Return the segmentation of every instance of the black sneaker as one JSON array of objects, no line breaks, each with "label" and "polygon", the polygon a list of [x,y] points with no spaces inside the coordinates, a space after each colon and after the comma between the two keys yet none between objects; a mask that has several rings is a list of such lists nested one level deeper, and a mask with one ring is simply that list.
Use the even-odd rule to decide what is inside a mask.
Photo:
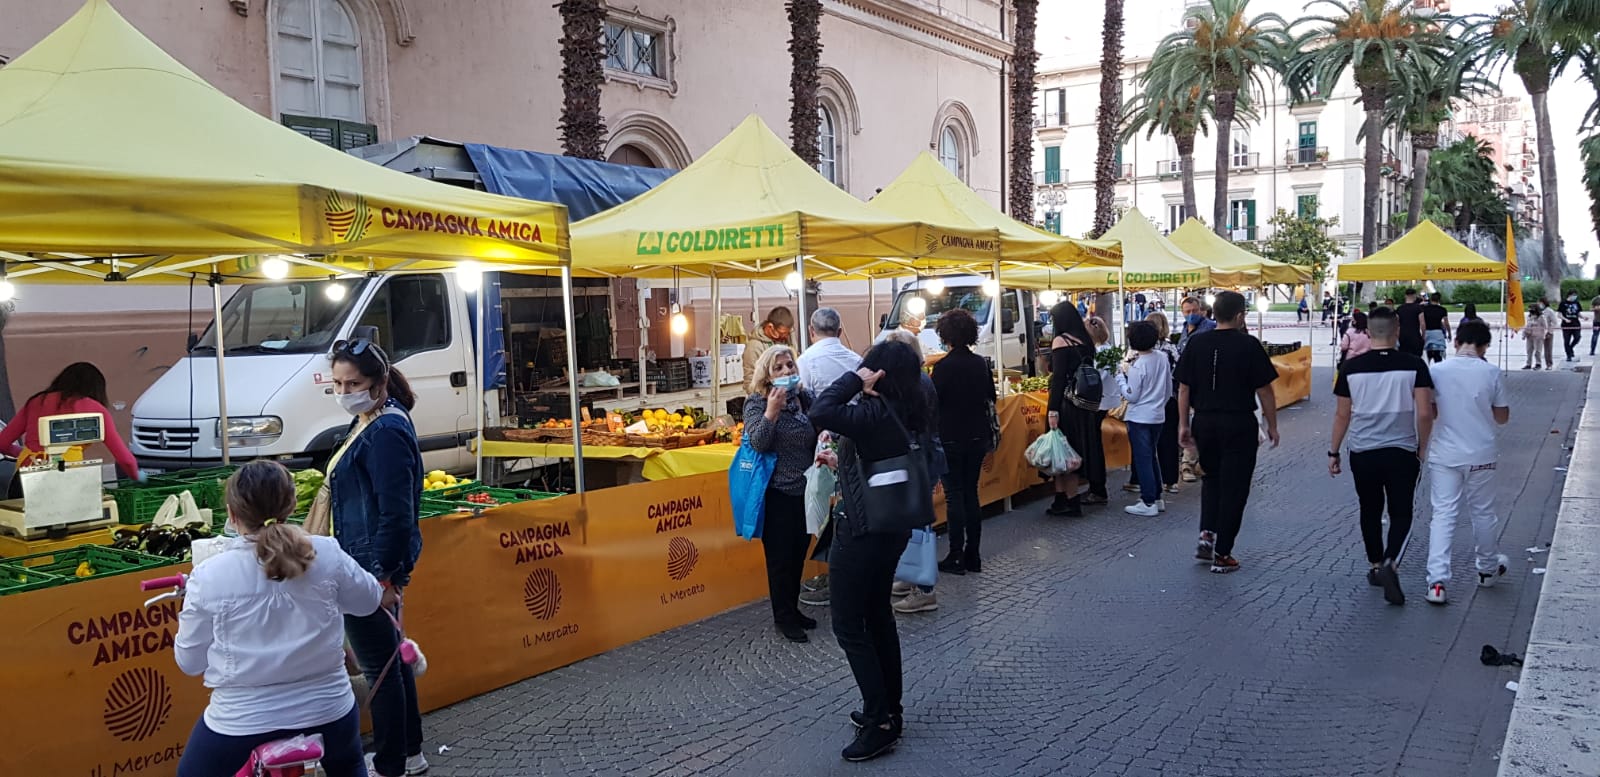
[{"label": "black sneaker", "polygon": [[966,572],[962,558],[953,552],[944,559],[938,562],[938,569],[940,572],[957,575],[964,575]]},{"label": "black sneaker", "polygon": [[778,626],[778,630],[789,640],[796,643],[805,643],[809,642],[809,637],[805,630],[798,624],[783,624]]},{"label": "black sneaker", "polygon": [[800,613],[797,617],[796,623],[802,628],[806,630],[815,630],[818,626],[818,621],[815,619]]},{"label": "black sneaker", "polygon": [[1108,503],[1108,496],[1106,495],[1090,492],[1081,496],[1080,504],[1090,506],[1103,505]]},{"label": "black sneaker", "polygon": [[[863,711],[852,711],[850,714],[850,719],[855,728],[859,729],[864,728],[867,724],[867,719]],[[903,729],[903,718],[899,715],[891,715],[891,725],[893,729],[898,735]]]},{"label": "black sneaker", "polygon": [[1367,580],[1372,587],[1383,587],[1384,584],[1379,575],[1379,571],[1380,567],[1370,567],[1367,576]]},{"label": "black sneaker", "polygon": [[1398,577],[1397,568],[1391,560],[1383,564],[1376,573],[1384,591],[1384,598],[1390,605],[1401,605],[1405,604],[1405,597]]},{"label": "black sneaker", "polygon": [[885,728],[881,725],[866,726],[858,730],[854,741],[842,751],[841,755],[846,761],[861,762],[871,760],[886,754],[894,748],[899,738],[899,733],[891,723],[889,728]]},{"label": "black sneaker", "polygon": [[966,572],[973,573],[980,573],[982,568],[981,559],[977,554],[969,551],[964,556],[961,563]]}]

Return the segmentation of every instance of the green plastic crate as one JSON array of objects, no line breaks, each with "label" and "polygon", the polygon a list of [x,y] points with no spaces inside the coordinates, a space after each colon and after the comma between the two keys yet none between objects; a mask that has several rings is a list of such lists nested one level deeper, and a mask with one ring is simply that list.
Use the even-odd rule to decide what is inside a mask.
[{"label": "green plastic crate", "polygon": [[148,484],[160,486],[185,486],[193,492],[198,506],[217,510],[225,508],[225,483],[239,468],[232,466],[224,466],[204,469],[177,471],[151,477]]},{"label": "green plastic crate", "polygon": [[118,507],[118,518],[121,524],[139,524],[151,522],[168,497],[187,491],[193,493],[198,507],[216,509],[220,506],[206,503],[203,499],[204,487],[191,484],[165,485],[141,484],[124,481],[109,493]]},{"label": "green plastic crate", "polygon": [[0,596],[51,587],[66,582],[53,574],[15,565],[9,562],[0,563]]},{"label": "green plastic crate", "polygon": [[476,483],[463,486],[456,486],[423,493],[425,499],[449,501],[459,505],[479,506],[467,501],[467,497],[477,494],[487,494],[501,504],[534,501],[562,496],[562,494],[542,492],[522,489],[495,488]]},{"label": "green plastic crate", "polygon": [[452,501],[424,496],[419,503],[419,518],[433,518],[458,512],[458,505]]},{"label": "green plastic crate", "polygon": [[[177,562],[173,559],[95,545],[85,545],[75,548],[11,558],[4,563],[8,566],[22,569],[30,574],[40,573],[57,578],[46,585],[56,585],[90,579],[96,579],[143,570],[167,566]],[[78,577],[76,573],[79,565],[87,561],[95,572],[87,577]]]}]

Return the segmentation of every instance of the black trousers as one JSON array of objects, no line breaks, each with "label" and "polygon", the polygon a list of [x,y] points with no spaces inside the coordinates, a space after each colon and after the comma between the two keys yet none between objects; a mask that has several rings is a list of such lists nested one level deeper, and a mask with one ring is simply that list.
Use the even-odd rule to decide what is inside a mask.
[{"label": "black trousers", "polygon": [[954,557],[977,557],[980,553],[981,527],[982,517],[978,486],[987,446],[986,441],[977,440],[945,446],[948,471],[943,478],[947,516],[950,555]]},{"label": "black trousers", "polygon": [[1581,341],[1582,331],[1578,328],[1567,328],[1563,330],[1563,341],[1565,353],[1567,360],[1574,360],[1576,357],[1575,349]]},{"label": "black trousers", "polygon": [[[1165,418],[1156,448],[1157,460],[1163,486],[1173,486],[1179,482],[1180,476],[1181,451],[1178,441],[1178,412],[1176,396],[1168,399],[1165,410]],[[1140,483],[1136,468],[1130,467],[1129,484],[1136,486]]]},{"label": "black trousers", "polygon": [[[1414,498],[1420,470],[1420,461],[1414,451],[1391,447],[1351,453],[1349,457],[1351,474],[1354,479],[1359,506],[1361,531],[1368,561],[1373,564],[1398,560],[1411,529],[1414,515]],[[1386,545],[1384,539],[1382,521],[1386,503],[1390,520]]]},{"label": "black trousers", "polygon": [[1108,496],[1107,475],[1102,429],[1108,411],[1101,410],[1093,414],[1092,426],[1087,435],[1088,450],[1079,452],[1084,462],[1079,473],[1086,482],[1090,493],[1103,497]]},{"label": "black trousers", "polygon": [[903,684],[901,650],[894,613],[891,606],[891,590],[895,568],[908,543],[910,532],[853,536],[849,529],[841,528],[834,537],[829,560],[831,610],[834,634],[847,659],[862,695],[864,715],[873,723],[881,723],[903,712],[902,700]]},{"label": "black trousers", "polygon": [[1202,470],[1201,530],[1215,533],[1215,553],[1220,556],[1231,555],[1242,524],[1242,518],[1248,499],[1259,447],[1258,425],[1253,412],[1196,412],[1191,427],[1198,454],[1198,462]]},{"label": "black trousers", "polygon": [[800,621],[798,598],[809,537],[806,531],[803,495],[790,495],[769,487],[765,496],[765,514],[761,537],[765,559],[774,622],[778,625],[797,625]]}]

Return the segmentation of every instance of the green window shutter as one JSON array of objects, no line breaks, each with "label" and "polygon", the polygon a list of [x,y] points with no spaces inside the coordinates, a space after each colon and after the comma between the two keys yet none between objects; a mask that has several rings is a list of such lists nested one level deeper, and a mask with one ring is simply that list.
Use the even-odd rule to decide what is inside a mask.
[{"label": "green window shutter", "polygon": [[1044,170],[1046,183],[1061,183],[1060,152],[1060,146],[1045,146],[1044,151]]},{"label": "green window shutter", "polygon": [[312,139],[339,150],[346,150],[376,143],[378,137],[375,125],[318,117],[312,117],[283,114],[280,119],[283,125]]},{"label": "green window shutter", "polygon": [[1300,148],[1315,148],[1317,144],[1317,123],[1313,121],[1299,123],[1299,140],[1298,144]]},{"label": "green window shutter", "polygon": [[1118,145],[1115,150],[1114,162],[1115,172],[1114,170],[1116,176],[1120,177],[1123,163],[1123,149],[1121,145]]},{"label": "green window shutter", "polygon": [[1311,194],[1306,195],[1299,195],[1297,198],[1297,216],[1304,219],[1316,217],[1318,205],[1318,200],[1317,195]]}]

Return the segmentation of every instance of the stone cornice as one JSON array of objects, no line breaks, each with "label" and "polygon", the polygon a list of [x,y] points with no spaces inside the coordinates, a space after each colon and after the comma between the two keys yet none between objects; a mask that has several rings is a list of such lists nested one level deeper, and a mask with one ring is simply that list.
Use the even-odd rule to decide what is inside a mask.
[{"label": "stone cornice", "polygon": [[1008,59],[1014,51],[1012,43],[1005,39],[1004,31],[978,26],[973,20],[933,10],[914,0],[829,0],[827,6],[841,6],[904,26],[949,44],[1000,60]]}]

